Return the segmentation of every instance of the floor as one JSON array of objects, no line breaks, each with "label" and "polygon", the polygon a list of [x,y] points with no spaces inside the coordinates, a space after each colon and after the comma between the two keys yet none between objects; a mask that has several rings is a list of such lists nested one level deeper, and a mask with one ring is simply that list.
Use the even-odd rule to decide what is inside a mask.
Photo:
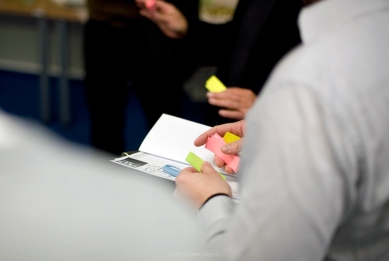
[{"label": "floor", "polygon": [[[54,132],[70,141],[90,147],[89,138],[89,119],[84,97],[82,80],[70,80],[70,89],[72,120],[70,124],[65,126],[60,123],[58,116],[59,112],[58,93],[58,80],[54,78],[50,79],[51,93],[51,107],[52,117],[49,122],[42,122],[39,115],[40,113],[39,103],[40,99],[39,94],[39,77],[36,75],[5,71],[0,70],[0,108],[12,114],[38,122],[50,129]],[[127,109],[127,118],[126,133],[128,138],[126,144],[126,151],[134,150],[138,149],[147,132],[142,110],[135,95],[131,94]],[[204,101],[194,101],[184,92],[183,99],[185,99],[184,118],[201,123],[203,123],[204,115]]]}]

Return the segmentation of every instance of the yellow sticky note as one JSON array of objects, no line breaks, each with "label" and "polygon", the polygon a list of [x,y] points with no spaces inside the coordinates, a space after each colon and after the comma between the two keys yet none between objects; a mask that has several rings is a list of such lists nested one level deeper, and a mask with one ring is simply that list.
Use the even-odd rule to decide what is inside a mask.
[{"label": "yellow sticky note", "polygon": [[226,86],[214,75],[213,75],[206,81],[205,86],[210,92],[220,92],[225,90],[226,88]]},{"label": "yellow sticky note", "polygon": [[[193,166],[197,171],[201,172],[201,167],[204,161],[195,154],[193,152],[189,152],[185,160]],[[223,175],[219,173],[223,180],[226,180],[226,177]]]},{"label": "yellow sticky note", "polygon": [[223,139],[226,143],[230,143],[236,141],[240,139],[241,138],[229,132],[226,132],[224,136],[223,135]]}]

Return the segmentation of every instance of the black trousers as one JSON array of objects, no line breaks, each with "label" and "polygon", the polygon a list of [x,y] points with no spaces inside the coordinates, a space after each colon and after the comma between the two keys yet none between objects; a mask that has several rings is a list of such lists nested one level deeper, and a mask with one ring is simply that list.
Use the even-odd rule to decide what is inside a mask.
[{"label": "black trousers", "polygon": [[180,117],[182,116],[182,84],[191,74],[193,70],[185,58],[185,49],[180,40],[167,39],[153,23],[145,19],[127,21],[123,27],[112,26],[108,23],[89,20],[85,26],[84,39],[85,91],[90,117],[91,129],[90,136],[92,147],[119,155],[123,150],[135,148],[125,148],[125,135],[126,117],[125,113],[131,87],[138,96],[149,128],[158,120],[162,113],[166,113]]}]

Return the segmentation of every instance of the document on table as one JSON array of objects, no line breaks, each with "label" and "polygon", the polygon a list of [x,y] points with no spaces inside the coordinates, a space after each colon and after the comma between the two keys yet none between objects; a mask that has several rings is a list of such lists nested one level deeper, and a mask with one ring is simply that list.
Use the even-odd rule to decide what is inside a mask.
[{"label": "document on table", "polygon": [[213,164],[213,160],[214,154],[203,146],[197,147],[193,144],[194,140],[201,134],[211,127],[167,114],[163,114],[152,128],[147,135],[140,146],[139,151],[111,161],[127,167],[133,168],[152,175],[174,181],[175,177],[163,172],[162,167],[166,165],[171,165],[182,169],[191,165],[185,160],[189,152],[192,152],[204,160],[210,162],[217,171],[225,175],[227,183],[231,186],[234,198],[238,198],[238,182],[235,176],[226,175],[223,169],[219,168]]}]

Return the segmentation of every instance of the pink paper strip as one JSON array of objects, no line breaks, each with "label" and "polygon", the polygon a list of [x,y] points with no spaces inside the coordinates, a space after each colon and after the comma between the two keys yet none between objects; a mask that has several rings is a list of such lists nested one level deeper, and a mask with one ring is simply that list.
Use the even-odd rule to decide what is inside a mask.
[{"label": "pink paper strip", "polygon": [[147,0],[145,4],[146,8],[150,10],[153,10],[155,6],[156,0]]},{"label": "pink paper strip", "polygon": [[240,160],[239,156],[234,155],[230,155],[223,153],[220,149],[222,145],[226,144],[226,143],[220,135],[216,134],[212,135],[214,136],[208,137],[207,143],[205,144],[205,148],[206,148],[211,151],[216,155],[224,160],[226,164],[230,167],[236,172],[238,168]]}]

